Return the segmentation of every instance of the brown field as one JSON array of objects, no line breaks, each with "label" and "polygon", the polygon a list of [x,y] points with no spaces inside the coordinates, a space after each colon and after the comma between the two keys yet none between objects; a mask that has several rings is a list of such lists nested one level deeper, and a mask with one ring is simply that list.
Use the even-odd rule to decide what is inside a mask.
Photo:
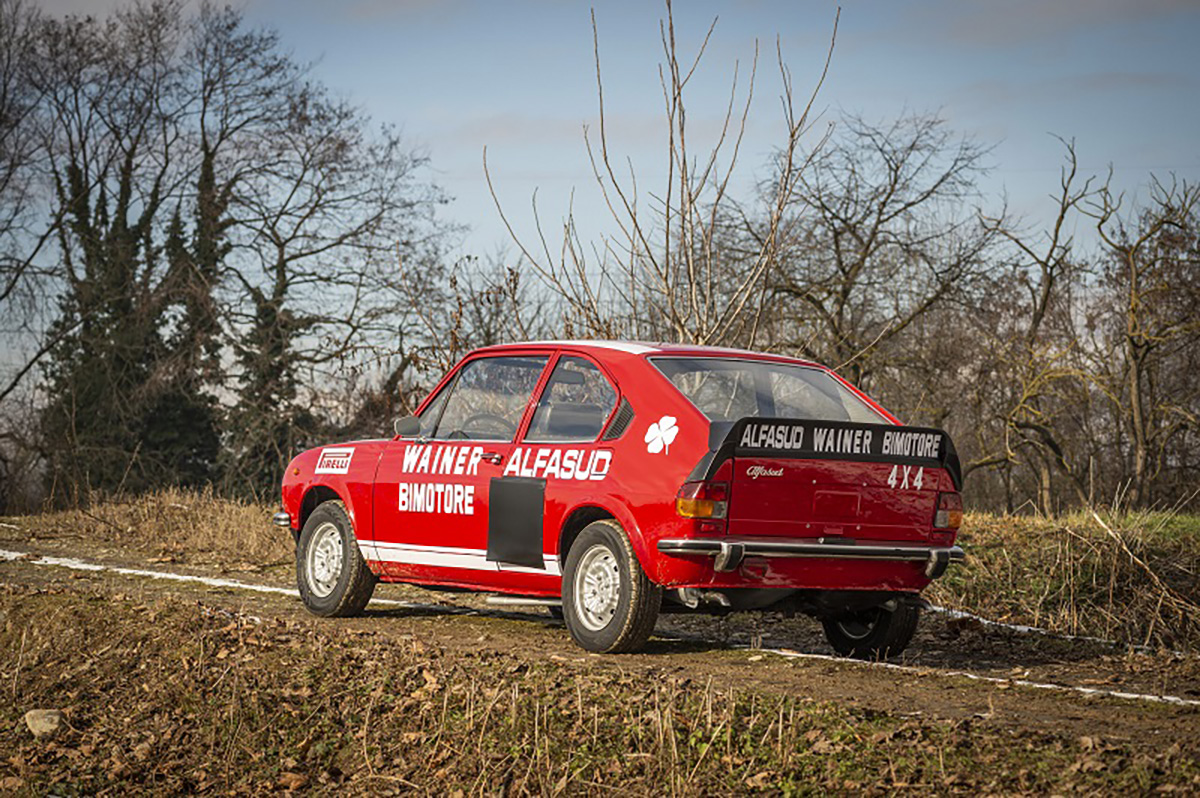
[{"label": "brown field", "polygon": [[[623,792],[637,794],[888,792],[904,789],[970,794],[1196,790],[1200,782],[1200,707],[1022,686],[1022,682],[1200,700],[1200,658],[1167,650],[1192,647],[1196,520],[1179,515],[1028,520],[970,515],[963,538],[973,562],[930,592],[931,600],[999,620],[1152,645],[1145,649],[1029,634],[931,613],[897,669],[830,659],[815,623],[763,615],[718,619],[665,616],[645,653],[600,658],[580,651],[547,615],[488,611],[477,598],[386,585],[375,595],[411,605],[372,604],[365,618],[337,621],[312,618],[289,596],[36,564],[32,558],[0,563],[0,750],[0,791],[20,794],[253,793],[299,790],[323,793],[565,794]],[[290,539],[269,525],[269,508],[174,492],[62,513],[2,519],[0,549],[281,586],[292,583]],[[34,740],[21,719],[32,708],[61,708],[70,724],[51,740]],[[786,658],[758,646],[816,656]]]}]

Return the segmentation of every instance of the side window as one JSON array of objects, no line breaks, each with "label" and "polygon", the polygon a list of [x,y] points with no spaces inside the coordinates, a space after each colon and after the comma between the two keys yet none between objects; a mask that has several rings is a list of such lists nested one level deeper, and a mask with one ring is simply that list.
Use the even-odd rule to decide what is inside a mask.
[{"label": "side window", "polygon": [[602,430],[605,421],[615,406],[616,392],[605,376],[593,363],[581,357],[565,356],[559,359],[539,401],[526,439],[531,442],[582,442],[595,440]]},{"label": "side window", "polygon": [[441,439],[459,439],[512,441],[524,411],[548,358],[543,356],[503,356],[477,359],[465,364],[451,388],[434,437]]}]

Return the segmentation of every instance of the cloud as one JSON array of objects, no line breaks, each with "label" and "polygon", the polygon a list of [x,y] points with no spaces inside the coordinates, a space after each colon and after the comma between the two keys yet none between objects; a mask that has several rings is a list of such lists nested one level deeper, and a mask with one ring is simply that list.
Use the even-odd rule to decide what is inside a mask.
[{"label": "cloud", "polygon": [[1036,80],[1018,81],[1001,79],[976,81],[962,87],[956,92],[959,98],[969,103],[988,106],[1051,102],[1056,104],[1066,98],[1074,100],[1087,99],[1097,96],[1113,98],[1125,91],[1140,95],[1150,92],[1169,92],[1175,94],[1200,91],[1200,80],[1193,76],[1172,73],[1103,71],[1098,72],[1052,77],[1042,77]]},{"label": "cloud", "polygon": [[378,22],[383,21],[393,21],[398,18],[416,16],[435,17],[444,22],[449,22],[470,4],[462,0],[351,0],[343,4],[349,16],[358,21]]},{"label": "cloud", "polygon": [[[130,8],[135,4],[130,0],[37,0],[33,4],[44,14],[54,17],[76,16],[81,17],[91,17],[99,19],[107,18],[120,9]],[[194,10],[200,6],[200,0],[186,0],[183,4],[185,10]]]},{"label": "cloud", "polygon": [[1084,29],[1119,28],[1181,17],[1189,19],[1192,25],[1200,25],[1200,7],[1192,0],[1140,0],[1136,3],[1125,0],[1023,0],[970,4],[944,0],[911,13],[909,20],[926,31],[939,30],[950,40],[964,45],[1002,47],[1033,41],[1057,38]]}]

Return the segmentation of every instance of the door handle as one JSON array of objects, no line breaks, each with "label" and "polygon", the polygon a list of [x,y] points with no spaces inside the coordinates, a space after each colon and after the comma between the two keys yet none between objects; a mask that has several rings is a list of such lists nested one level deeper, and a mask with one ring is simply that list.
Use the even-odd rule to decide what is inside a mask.
[{"label": "door handle", "polygon": [[494,452],[486,452],[481,455],[480,459],[491,463],[495,465],[501,465],[503,461],[503,457],[501,454]]}]

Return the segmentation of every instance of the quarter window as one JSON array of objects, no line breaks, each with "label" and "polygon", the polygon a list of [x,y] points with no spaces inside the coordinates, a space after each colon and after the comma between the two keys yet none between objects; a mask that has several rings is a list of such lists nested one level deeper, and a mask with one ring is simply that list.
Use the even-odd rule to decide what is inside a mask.
[{"label": "quarter window", "polygon": [[419,437],[428,438],[433,436],[434,431],[453,386],[452,380],[425,409],[420,416],[420,430]]},{"label": "quarter window", "polygon": [[527,437],[530,442],[582,442],[595,440],[602,430],[606,420],[616,404],[616,392],[602,372],[591,362],[581,357],[565,356],[559,359],[538,403]]},{"label": "quarter window", "polygon": [[478,359],[468,362],[461,370],[451,389],[434,437],[441,439],[512,441],[525,408],[548,359],[544,356],[505,356]]}]

